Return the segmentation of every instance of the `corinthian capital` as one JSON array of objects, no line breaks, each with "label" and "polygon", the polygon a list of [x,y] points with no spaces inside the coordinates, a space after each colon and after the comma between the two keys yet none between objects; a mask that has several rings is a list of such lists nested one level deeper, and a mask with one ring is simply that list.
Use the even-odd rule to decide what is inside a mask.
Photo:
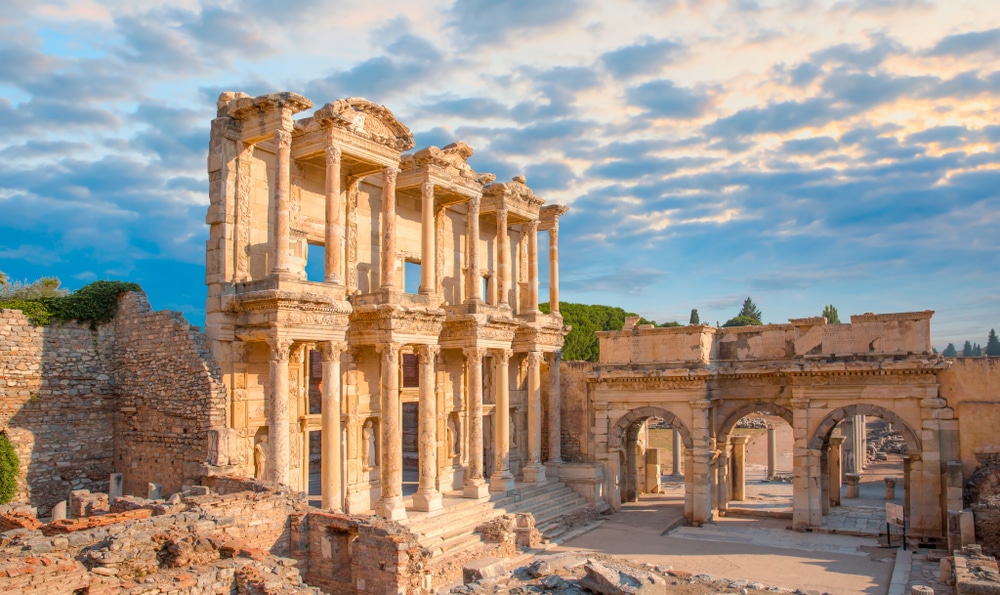
[{"label": "corinthian capital", "polygon": [[325,152],[327,165],[334,165],[339,164],[341,160],[342,152],[339,147],[332,146],[327,148]]},{"label": "corinthian capital", "polygon": [[480,205],[481,197],[477,195],[469,200],[468,207],[470,216],[478,217],[480,212]]},{"label": "corinthian capital", "polygon": [[272,338],[265,340],[270,348],[269,359],[272,362],[288,362],[290,359],[291,347],[294,341],[287,339]]},{"label": "corinthian capital", "polygon": [[383,169],[383,174],[384,180],[386,184],[395,184],[397,176],[399,170],[394,166],[390,166]]},{"label": "corinthian capital", "polygon": [[278,148],[290,148],[292,139],[291,133],[282,129],[280,129],[275,131],[274,135]]}]

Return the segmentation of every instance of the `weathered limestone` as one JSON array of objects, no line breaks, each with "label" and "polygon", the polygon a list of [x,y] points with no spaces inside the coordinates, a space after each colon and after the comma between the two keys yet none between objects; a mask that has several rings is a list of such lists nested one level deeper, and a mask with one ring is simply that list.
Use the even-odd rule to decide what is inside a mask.
[{"label": "weathered limestone", "polygon": [[776,466],[777,453],[775,435],[776,430],[773,424],[769,424],[766,429],[767,435],[767,479],[773,481],[777,475]]},{"label": "weathered limestone", "polygon": [[289,426],[288,407],[289,395],[288,391],[289,377],[288,367],[292,342],[278,338],[272,338],[267,341],[270,350],[269,354],[271,386],[268,413],[268,444],[270,448],[267,459],[268,480],[278,484],[288,484],[289,457]]},{"label": "weathered limestone", "polygon": [[671,428],[672,444],[672,470],[671,475],[677,477],[682,475],[681,460],[681,456],[683,448],[680,434],[676,428]]},{"label": "weathered limestone", "polygon": [[483,399],[482,390],[482,360],[485,353],[484,348],[464,348],[468,372],[468,389],[470,413],[470,424],[469,441],[470,461],[463,491],[465,498],[481,498],[488,495],[489,487],[484,480],[482,408]]},{"label": "weathered limestone", "polygon": [[341,176],[342,150],[338,147],[331,145],[334,139],[330,138],[331,146],[326,148],[325,220],[325,282],[339,285],[343,283],[342,271],[343,267],[342,251],[343,225],[341,219]]},{"label": "weathered limestone", "polygon": [[379,345],[381,356],[382,381],[381,390],[382,398],[381,407],[382,415],[381,432],[382,432],[380,465],[382,474],[381,497],[377,511],[381,515],[388,519],[399,520],[406,517],[402,494],[402,430],[399,412],[399,345],[394,343]]},{"label": "weathered limestone", "polygon": [[562,463],[561,445],[562,441],[562,400],[560,380],[560,365],[562,357],[562,351],[555,351],[550,354],[549,373],[549,405],[548,454],[547,463]]},{"label": "weathered limestone", "polygon": [[495,441],[494,445],[495,461],[494,472],[490,479],[490,484],[489,488],[491,492],[506,492],[514,488],[514,478],[510,470],[510,426],[509,363],[512,352],[508,350],[499,350],[494,352],[496,387]]},{"label": "weathered limestone", "polygon": [[830,440],[829,463],[829,502],[830,506],[840,506],[842,501],[841,498],[843,477],[842,464],[842,447],[845,440],[843,436],[832,436]]},{"label": "weathered limestone", "polygon": [[847,485],[846,496],[848,498],[858,498],[859,496],[860,475],[856,473],[847,473],[844,477]]},{"label": "weathered limestone", "polygon": [[895,491],[897,480],[897,478],[893,476],[887,476],[884,478],[885,488],[885,496],[886,500],[890,501],[895,499]]},{"label": "weathered limestone", "polygon": [[732,481],[731,500],[738,501],[744,501],[746,498],[746,445],[749,437],[744,435],[740,435],[729,438],[732,444],[732,466],[733,472]]},{"label": "weathered limestone", "polygon": [[437,432],[436,397],[434,389],[434,363],[439,351],[437,346],[424,345],[419,348],[420,397],[419,406],[420,473],[418,490],[413,497],[414,507],[421,511],[433,511],[442,508],[442,497],[437,488]]},{"label": "weathered limestone", "polygon": [[528,353],[528,445],[529,455],[528,462],[523,471],[525,482],[538,484],[546,482],[545,468],[541,463],[541,397],[540,390],[541,386],[540,371],[542,356],[540,352],[533,351]]},{"label": "weathered limestone", "polygon": [[[343,342],[322,342],[317,346],[322,358],[322,404],[321,408],[323,436],[340,438],[341,434],[341,414],[342,408],[340,378],[341,356],[347,346]],[[322,441],[323,449],[321,464],[322,508],[338,511],[342,509],[342,487],[343,475],[341,465],[341,444],[339,439],[327,439]]]}]

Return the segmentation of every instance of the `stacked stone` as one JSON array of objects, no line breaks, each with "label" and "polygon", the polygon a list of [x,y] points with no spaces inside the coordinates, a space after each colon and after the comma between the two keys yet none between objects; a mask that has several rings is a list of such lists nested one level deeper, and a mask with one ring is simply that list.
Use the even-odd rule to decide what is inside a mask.
[{"label": "stacked stone", "polygon": [[19,310],[2,309],[0,313],[0,425],[13,444],[21,464],[17,502],[31,502],[44,517],[56,503],[66,499],[71,490],[106,491],[109,474],[113,471],[114,409],[114,332],[109,324],[94,330],[74,322],[35,328]]}]

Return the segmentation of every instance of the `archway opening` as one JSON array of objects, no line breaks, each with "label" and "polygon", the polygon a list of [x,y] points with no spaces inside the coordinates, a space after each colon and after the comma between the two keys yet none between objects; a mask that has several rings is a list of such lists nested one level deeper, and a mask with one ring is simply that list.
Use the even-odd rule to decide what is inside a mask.
[{"label": "archway opening", "polygon": [[[866,534],[885,536],[887,521],[901,515],[909,534],[911,525],[911,464],[921,465],[920,442],[912,429],[894,412],[877,407],[854,405],[834,411],[823,420],[809,443],[809,449],[820,450],[820,503],[824,526],[834,530],[847,529]],[[900,538],[904,528],[893,523],[891,529],[893,542]]]},{"label": "archway opening", "polygon": [[743,410],[736,412],[724,423],[716,446],[724,455],[721,463],[718,500],[720,510],[733,515],[792,518],[793,504],[794,438],[789,412],[772,407],[760,407],[751,412],[743,414]]}]

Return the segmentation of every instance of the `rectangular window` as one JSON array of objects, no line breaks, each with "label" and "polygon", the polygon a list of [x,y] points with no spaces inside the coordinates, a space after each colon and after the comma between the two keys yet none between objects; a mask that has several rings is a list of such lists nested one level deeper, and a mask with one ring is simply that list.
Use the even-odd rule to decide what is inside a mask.
[{"label": "rectangular window", "polygon": [[421,280],[421,264],[416,262],[406,261],[404,265],[404,292],[411,294],[417,294],[419,291]]},{"label": "rectangular window", "polygon": [[325,278],[325,246],[317,244],[308,244],[306,264],[305,267],[306,277],[308,281],[319,282],[323,282]]},{"label": "rectangular window", "polygon": [[419,388],[419,357],[415,354],[402,354],[403,383],[402,388]]}]

